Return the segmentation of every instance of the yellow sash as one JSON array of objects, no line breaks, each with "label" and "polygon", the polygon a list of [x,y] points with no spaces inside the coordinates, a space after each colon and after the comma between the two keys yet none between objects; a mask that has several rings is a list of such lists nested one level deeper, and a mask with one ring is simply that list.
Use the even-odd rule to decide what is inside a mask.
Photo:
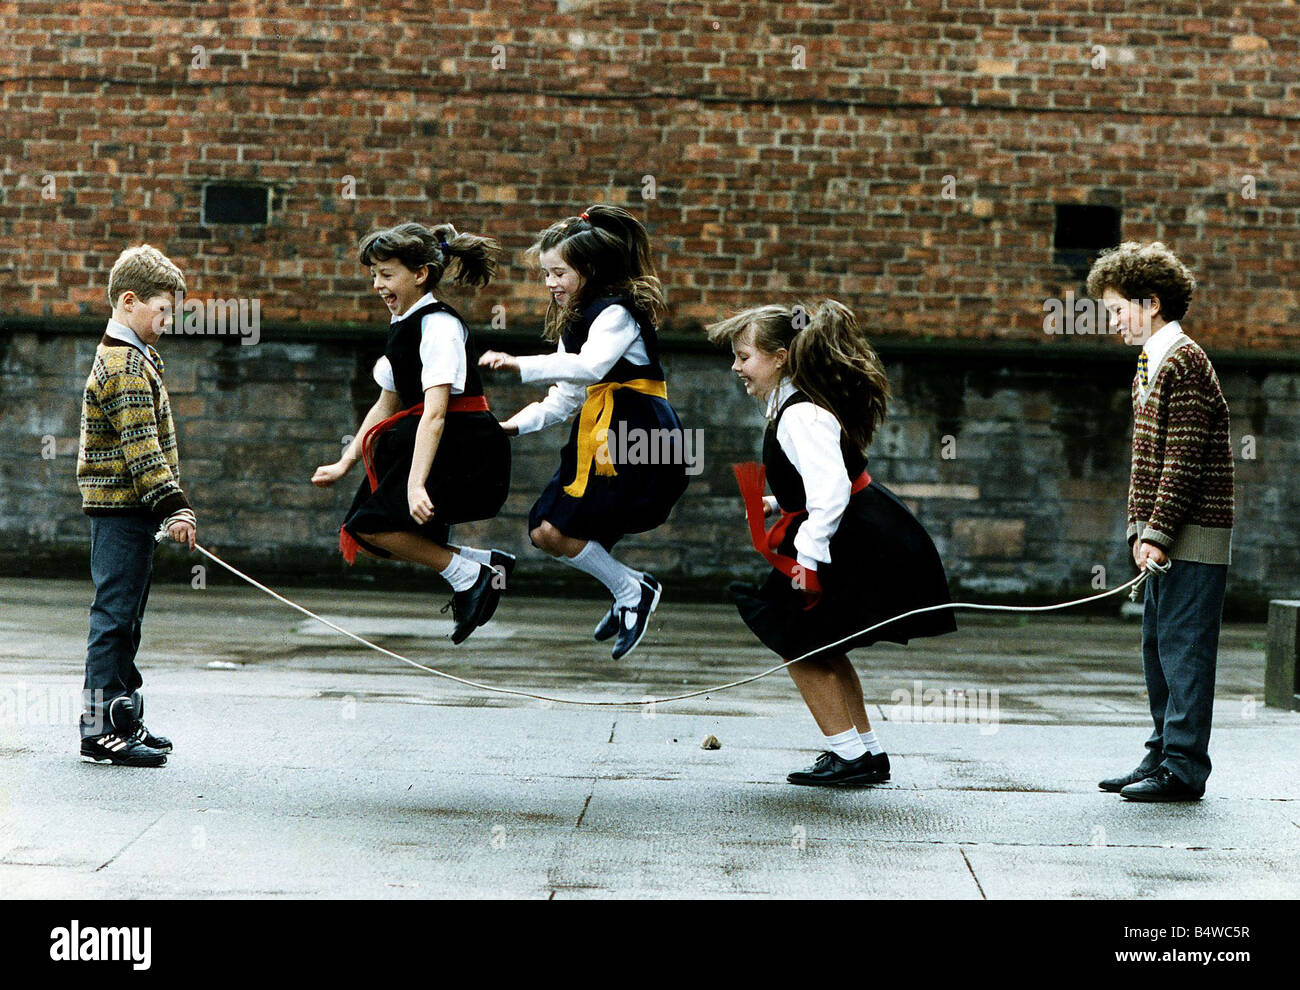
[{"label": "yellow sash", "polygon": [[666,383],[661,380],[638,379],[625,382],[605,382],[588,386],[586,399],[580,413],[576,462],[577,468],[574,481],[564,488],[564,493],[578,499],[584,495],[594,461],[596,473],[603,476],[617,476],[616,471],[608,452],[607,438],[614,407],[614,391],[627,388],[646,395],[667,399]]}]

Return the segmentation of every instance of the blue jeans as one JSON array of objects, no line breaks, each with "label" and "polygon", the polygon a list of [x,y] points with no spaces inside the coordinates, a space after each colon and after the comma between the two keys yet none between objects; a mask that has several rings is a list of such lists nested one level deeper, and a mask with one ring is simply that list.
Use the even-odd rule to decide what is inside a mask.
[{"label": "blue jeans", "polygon": [[1146,582],[1142,630],[1143,664],[1154,729],[1146,744],[1148,752],[1142,765],[1150,770],[1162,764],[1190,788],[1202,793],[1211,769],[1208,747],[1212,719],[1218,644],[1228,566],[1173,560],[1168,574],[1154,575]]},{"label": "blue jeans", "polygon": [[84,687],[86,711],[81,722],[82,739],[109,731],[102,718],[107,704],[117,697],[131,694],[142,685],[142,677],[134,662],[140,645],[142,621],[150,589],[157,524],[149,517],[142,515],[91,516],[91,573],[96,595],[91,606]]}]

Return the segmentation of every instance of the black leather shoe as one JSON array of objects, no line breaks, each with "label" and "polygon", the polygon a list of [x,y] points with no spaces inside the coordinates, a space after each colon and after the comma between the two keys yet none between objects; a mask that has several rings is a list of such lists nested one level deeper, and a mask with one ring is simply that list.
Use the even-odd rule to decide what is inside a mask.
[{"label": "black leather shoe", "polygon": [[884,753],[875,758],[868,752],[854,761],[845,761],[832,751],[826,751],[821,754],[810,768],[790,773],[786,779],[791,784],[807,786],[830,786],[851,787],[866,786],[889,779],[888,759]]},{"label": "black leather shoe", "polygon": [[517,562],[516,556],[493,548],[490,552],[490,566],[502,574],[502,591],[507,590],[509,581]]},{"label": "black leather shoe", "polygon": [[454,593],[448,607],[452,610],[455,624],[451,638],[453,643],[458,645],[467,639],[474,629],[485,622],[494,612],[501,595],[501,589],[497,586],[499,579],[494,581],[498,573],[491,567],[481,567],[479,577],[471,588]]},{"label": "black leather shoe", "polygon": [[488,610],[479,621],[478,625],[486,624],[494,614],[501,595],[508,587],[509,579],[513,572],[517,560],[515,556],[499,550],[493,549],[490,554],[490,569],[496,572],[497,577],[495,582],[498,594],[491,603]]},{"label": "black leather shoe", "polygon": [[885,782],[890,779],[890,762],[887,754],[883,752],[872,756],[872,771],[865,783],[872,784]]},{"label": "black leather shoe", "polygon": [[174,746],[169,738],[155,735],[148,730],[143,723],[144,707],[144,701],[140,692],[136,690],[131,697],[137,716],[141,721],[136,731],[136,739],[147,747],[165,753],[172,753]]},{"label": "black leather shoe", "polygon": [[1098,785],[1101,790],[1114,793],[1118,793],[1126,786],[1146,779],[1155,773],[1158,767],[1146,769],[1139,767],[1125,775],[1101,780]]},{"label": "black leather shoe", "polygon": [[[613,638],[619,631],[619,624],[618,605],[614,602],[593,631],[593,639],[600,642]],[[655,578],[647,574],[643,574],[641,579],[643,583],[661,591],[661,587]]]},{"label": "black leather shoe", "polygon": [[611,655],[614,660],[620,660],[638,645],[648,628],[649,621],[656,608],[661,595],[661,587],[657,581],[648,575],[643,575],[641,582],[641,595],[637,607],[616,607],[618,619],[618,633]]},{"label": "black leather shoe", "polygon": [[1122,797],[1130,800],[1150,802],[1198,801],[1203,795],[1203,789],[1198,791],[1191,788],[1166,767],[1160,766],[1152,776],[1128,785],[1120,791]]}]

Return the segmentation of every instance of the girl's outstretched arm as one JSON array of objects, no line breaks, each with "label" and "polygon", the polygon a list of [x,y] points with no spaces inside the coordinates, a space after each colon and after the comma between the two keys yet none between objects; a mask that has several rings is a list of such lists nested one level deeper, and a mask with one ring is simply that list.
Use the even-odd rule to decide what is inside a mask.
[{"label": "girl's outstretched arm", "polygon": [[408,503],[411,516],[418,523],[423,524],[431,518],[434,508],[425,487],[444,430],[446,413],[450,395],[450,384],[431,386],[425,390],[424,408],[417,430],[411,468],[408,480]]},{"label": "girl's outstretched arm", "polygon": [[396,392],[381,389],[381,394],[368,412],[357,432],[336,463],[318,466],[311,480],[318,487],[328,487],[345,476],[360,458],[360,447],[362,439],[371,427],[400,411],[400,400]]}]

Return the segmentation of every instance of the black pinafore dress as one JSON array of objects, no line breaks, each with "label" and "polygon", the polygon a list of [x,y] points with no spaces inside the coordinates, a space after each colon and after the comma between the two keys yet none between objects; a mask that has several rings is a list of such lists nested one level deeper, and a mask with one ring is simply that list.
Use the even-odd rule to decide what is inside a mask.
[{"label": "black pinafore dress", "polygon": [[[587,398],[560,453],[559,467],[529,513],[530,530],[547,520],[567,537],[596,541],[609,550],[626,534],[650,531],[663,524],[688,485],[682,422],[667,399],[656,329],[628,298],[611,297],[594,300],[562,337],[566,352],[577,353],[586,341],[592,324],[607,306],[623,305],[637,320],[650,364],[636,365],[621,357],[599,383],[587,387]],[[607,431],[603,438],[592,432]]]},{"label": "black pinafore dress", "polygon": [[363,479],[340,531],[340,550],[351,564],[358,547],[373,555],[386,558],[392,555],[365,540],[365,534],[397,531],[414,532],[444,546],[448,543],[451,524],[493,518],[498,514],[508,495],[511,468],[509,439],[487,406],[477,365],[477,352],[469,332],[466,337],[466,375],[463,394],[450,396],[444,428],[425,487],[434,508],[432,518],[421,526],[410,516],[407,485],[420,417],[413,409],[423,402],[420,350],[423,317],[444,311],[465,322],[452,306],[435,300],[392,325],[385,351],[391,365],[402,412],[375,428],[367,477]]},{"label": "black pinafore dress", "polygon": [[[891,624],[865,635],[852,634],[898,614],[951,601],[944,568],[932,540],[919,521],[889,489],[865,476],[867,458],[841,431],[841,452],[848,477],[866,485],[853,493],[829,545],[832,561],[818,564],[816,577],[822,593],[814,608],[804,610],[806,599],[790,577],[774,568],[761,586],[733,582],[730,590],[743,620],[767,647],[787,661],[846,637],[854,636],[832,652],[844,652],[879,641],[907,643],[909,639],[946,634],[957,630],[952,610],[940,609]],[[776,434],[780,416],[795,403],[812,401],[798,391],[785,402],[765,432],[762,455],[769,485],[784,513],[791,513],[776,553],[784,558],[795,558],[794,538],[807,515],[804,481],[781,447]]]}]

